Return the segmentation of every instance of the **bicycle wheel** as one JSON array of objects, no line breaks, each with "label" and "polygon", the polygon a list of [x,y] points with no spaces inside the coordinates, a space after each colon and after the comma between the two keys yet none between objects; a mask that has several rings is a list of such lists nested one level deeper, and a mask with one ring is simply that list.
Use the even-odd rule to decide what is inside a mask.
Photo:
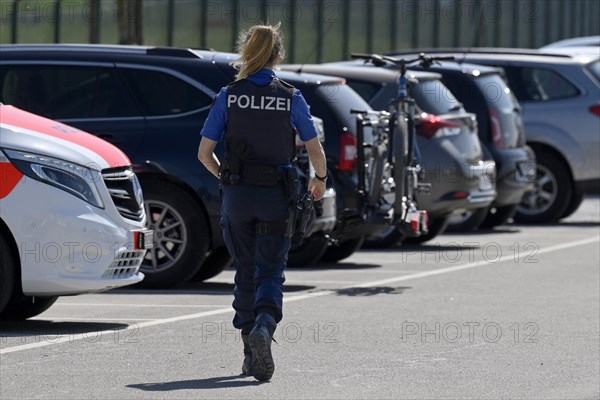
[{"label": "bicycle wheel", "polygon": [[366,157],[367,162],[366,173],[366,186],[368,193],[367,205],[375,207],[380,203],[382,195],[383,174],[387,157],[386,146],[382,144],[380,145],[375,145],[370,148],[370,152],[368,157]]}]

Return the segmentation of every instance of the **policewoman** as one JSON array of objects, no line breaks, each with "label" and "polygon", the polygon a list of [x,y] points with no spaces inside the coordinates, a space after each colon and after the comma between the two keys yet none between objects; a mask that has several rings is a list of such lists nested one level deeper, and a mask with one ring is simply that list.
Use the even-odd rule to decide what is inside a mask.
[{"label": "policewoman", "polygon": [[[255,25],[240,36],[238,46],[239,58],[231,64],[238,70],[235,82],[221,89],[214,102],[201,133],[202,137],[198,154],[199,159],[209,171],[221,180],[222,188],[221,226],[227,247],[233,258],[236,271],[233,307],[236,311],[233,321],[234,327],[241,330],[244,347],[243,373],[261,381],[270,380],[274,371],[271,343],[276,326],[282,319],[282,288],[285,280],[284,271],[291,245],[292,207],[295,203],[297,178],[291,165],[295,149],[295,130],[304,143],[317,176],[309,182],[308,189],[318,201],[322,198],[326,189],[327,170],[325,156],[306,102],[299,90],[277,78],[272,69],[283,59],[284,51],[278,26]],[[224,140],[225,156],[221,163],[213,151],[220,140]]]}]

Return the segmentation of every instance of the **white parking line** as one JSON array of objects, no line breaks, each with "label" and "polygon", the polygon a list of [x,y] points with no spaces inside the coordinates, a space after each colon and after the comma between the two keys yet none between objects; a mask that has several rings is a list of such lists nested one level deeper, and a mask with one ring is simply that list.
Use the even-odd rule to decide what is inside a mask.
[{"label": "white parking line", "polygon": [[230,305],[224,305],[220,304],[216,305],[190,305],[168,304],[141,304],[137,303],[133,304],[126,304],[120,303],[116,304],[106,303],[67,303],[57,302],[54,306],[104,306],[117,307],[140,308],[146,307],[153,308],[208,308],[223,307],[227,307]]},{"label": "white parking line", "polygon": [[141,318],[88,318],[66,317],[59,317],[51,316],[53,317],[41,318],[31,318],[30,320],[44,321],[51,320],[84,321],[91,321],[89,322],[98,321],[152,321],[157,319]]},{"label": "white parking line", "polygon": [[[377,281],[369,282],[362,284],[348,286],[343,289],[374,287],[398,282],[455,272],[489,265],[493,265],[497,266],[506,261],[514,260],[513,255],[500,257],[497,262],[493,263],[486,261],[481,261],[450,267],[444,268]],[[192,320],[214,315],[224,314],[234,311],[231,307],[218,309],[192,314],[144,322],[130,326],[118,332],[124,332],[154,326],[188,320]],[[10,347],[4,349],[0,349],[0,355],[68,342],[85,339],[89,337],[89,332],[84,334],[68,335],[54,338],[50,341],[33,343]],[[573,247],[595,243],[600,241],[600,237],[594,237],[575,241],[549,247],[538,251],[537,255],[558,251]],[[284,303],[290,303],[296,301],[324,296],[336,293],[336,291],[328,290],[318,292],[310,293],[290,297],[285,299]],[[114,330],[108,330],[97,332],[96,335],[110,334],[114,334]]]}]

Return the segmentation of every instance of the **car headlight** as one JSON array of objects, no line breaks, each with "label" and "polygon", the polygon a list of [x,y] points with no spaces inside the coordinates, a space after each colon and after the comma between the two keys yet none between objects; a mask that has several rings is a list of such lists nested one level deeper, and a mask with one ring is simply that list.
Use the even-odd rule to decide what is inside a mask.
[{"label": "car headlight", "polygon": [[54,186],[76,196],[93,205],[100,208],[105,208],[96,184],[97,181],[102,179],[99,172],[83,166],[59,159],[23,151],[4,149],[4,153],[10,161],[21,173],[31,178]]}]

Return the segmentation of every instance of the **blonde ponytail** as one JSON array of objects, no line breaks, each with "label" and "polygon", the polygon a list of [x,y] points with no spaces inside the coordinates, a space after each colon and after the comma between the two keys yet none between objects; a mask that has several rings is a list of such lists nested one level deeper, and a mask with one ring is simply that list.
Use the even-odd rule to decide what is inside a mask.
[{"label": "blonde ponytail", "polygon": [[252,27],[246,32],[241,33],[238,40],[237,51],[241,56],[231,64],[239,71],[236,75],[236,80],[241,80],[269,65],[269,67],[284,58],[284,50],[281,36],[279,32],[280,23],[274,26],[268,25],[257,25]]}]

